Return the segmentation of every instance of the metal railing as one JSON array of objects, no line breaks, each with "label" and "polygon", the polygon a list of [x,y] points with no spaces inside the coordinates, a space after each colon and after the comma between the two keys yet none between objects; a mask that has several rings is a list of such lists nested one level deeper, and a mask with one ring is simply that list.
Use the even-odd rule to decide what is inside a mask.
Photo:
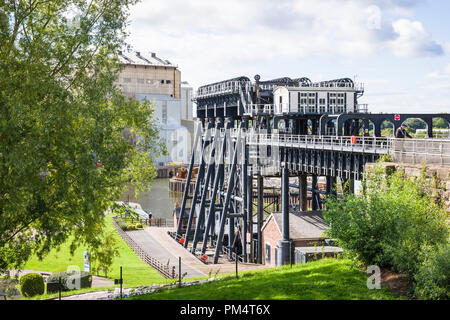
[{"label": "metal railing", "polygon": [[210,97],[211,96],[227,94],[234,94],[239,93],[240,87],[244,86],[247,91],[253,86],[250,82],[234,81],[229,81],[222,83],[208,86],[201,88],[200,87],[194,96],[194,99]]},{"label": "metal railing", "polygon": [[165,265],[158,260],[148,255],[130,236],[123,231],[117,223],[114,218],[112,220],[113,224],[116,229],[118,233],[122,238],[130,247],[142,261],[146,263],[158,271],[162,275],[166,278],[173,279],[179,277],[175,271],[175,265],[171,268],[167,265]]},{"label": "metal railing", "polygon": [[436,165],[450,167],[450,139],[393,139],[391,150],[391,154],[396,162],[400,162],[414,164],[418,164],[423,163],[431,165]]},{"label": "metal railing", "polygon": [[262,145],[282,147],[313,149],[327,150],[332,151],[358,152],[365,153],[388,154],[391,148],[392,139],[383,137],[359,137],[337,136],[300,135],[282,134],[249,134],[247,137],[247,143],[250,145]]}]

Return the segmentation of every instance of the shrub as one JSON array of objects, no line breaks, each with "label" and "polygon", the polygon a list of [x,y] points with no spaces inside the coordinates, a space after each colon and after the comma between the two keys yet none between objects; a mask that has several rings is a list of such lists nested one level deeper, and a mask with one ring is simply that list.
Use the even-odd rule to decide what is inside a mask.
[{"label": "shrub", "polygon": [[47,280],[47,293],[53,293],[58,292],[59,284],[59,280],[61,277],[61,287],[62,285],[61,291],[67,291],[74,290],[84,288],[90,288],[92,284],[92,277],[90,273],[83,271],[70,270],[52,274]]},{"label": "shrub", "polygon": [[44,294],[45,288],[44,280],[42,276],[42,275],[35,273],[28,273],[30,274],[26,274],[19,279],[19,283],[20,289],[21,292],[24,297],[32,297],[36,295]]},{"label": "shrub", "polygon": [[142,229],[143,227],[144,226],[140,223],[137,223],[135,226],[136,229]]},{"label": "shrub", "polygon": [[448,243],[447,245],[435,250],[428,254],[425,260],[419,269],[418,273],[415,276],[416,285],[415,286],[415,291],[416,295],[423,299],[444,300],[450,299],[450,246]]},{"label": "shrub", "polygon": [[388,176],[381,166],[376,166],[372,172],[366,172],[367,179],[365,191],[365,196],[345,195],[342,201],[329,197],[326,205],[327,209],[324,213],[325,218],[330,225],[328,235],[339,240],[339,245],[351,253],[356,258],[368,265],[375,264],[381,267],[389,267],[413,277],[424,260],[423,247],[435,248],[442,243],[446,243],[448,235],[445,212],[442,205],[436,202],[431,195],[431,186],[424,176],[414,179],[409,179],[401,172],[396,172]]}]

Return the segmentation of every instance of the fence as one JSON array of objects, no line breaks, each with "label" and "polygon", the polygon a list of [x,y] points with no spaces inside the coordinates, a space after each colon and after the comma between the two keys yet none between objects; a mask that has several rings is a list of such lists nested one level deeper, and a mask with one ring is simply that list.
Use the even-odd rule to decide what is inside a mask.
[{"label": "fence", "polygon": [[124,232],[116,222],[114,218],[113,218],[112,222],[117,231],[122,238],[138,256],[141,260],[149,265],[158,271],[162,275],[166,278],[173,279],[177,278],[178,276],[175,271],[175,265],[171,268],[167,265],[165,265],[158,260],[154,258],[149,256],[139,245],[137,245],[135,241]]},{"label": "fence", "polygon": [[424,163],[430,165],[436,165],[450,167],[450,139],[393,139],[391,150],[391,154],[396,162],[400,162],[414,164]]}]

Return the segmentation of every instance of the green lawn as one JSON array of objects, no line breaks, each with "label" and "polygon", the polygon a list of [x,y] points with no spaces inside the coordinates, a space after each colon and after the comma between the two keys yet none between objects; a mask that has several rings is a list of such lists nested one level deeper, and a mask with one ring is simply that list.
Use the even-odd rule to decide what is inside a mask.
[{"label": "green lawn", "polygon": [[[164,278],[154,269],[141,261],[117,233],[115,233],[118,243],[120,256],[115,257],[111,270],[108,276],[111,280],[120,278],[120,266],[123,266],[123,271],[124,287],[130,287],[148,285],[156,283],[167,283],[168,280]],[[51,273],[67,270],[68,267],[74,265],[79,267],[83,271],[83,252],[86,248],[81,247],[76,250],[73,256],[70,255],[70,240],[61,246],[59,251],[53,250],[40,262],[36,256],[30,259],[23,268],[31,270],[53,272]],[[111,216],[106,216],[106,228],[109,230],[114,230]]]},{"label": "green lawn", "polygon": [[129,299],[145,300],[149,299],[162,300],[244,300],[272,300],[276,299],[291,300],[374,300],[399,299],[399,295],[387,289],[379,290],[369,290],[366,286],[367,275],[357,269],[352,267],[352,263],[348,260],[326,259],[295,266],[291,269],[289,266],[242,273],[240,278],[236,279],[229,276],[228,279],[182,288],[171,289],[148,295],[133,297]]}]

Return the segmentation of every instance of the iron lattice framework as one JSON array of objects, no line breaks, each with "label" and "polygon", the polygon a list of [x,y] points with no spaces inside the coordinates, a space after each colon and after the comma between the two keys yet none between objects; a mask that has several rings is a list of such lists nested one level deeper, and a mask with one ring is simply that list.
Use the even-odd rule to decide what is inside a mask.
[{"label": "iron lattice framework", "polygon": [[[189,188],[185,189],[181,207],[180,217],[175,237],[184,239],[184,247],[199,257],[214,249],[213,263],[218,263],[222,253],[226,253],[229,260],[238,259],[244,262],[262,262],[261,232],[263,219],[264,177],[281,177],[283,224],[283,239],[280,243],[282,261],[286,261],[286,253],[289,249],[288,217],[289,207],[289,187],[298,188],[299,209],[304,210],[309,199],[313,210],[323,209],[321,195],[335,193],[336,178],[346,181],[360,180],[365,164],[377,160],[379,156],[390,152],[392,139],[381,137],[381,125],[384,120],[391,120],[396,130],[406,118],[421,118],[429,124],[429,137],[432,137],[432,118],[441,117],[450,122],[450,115],[424,115],[410,114],[397,116],[393,114],[372,114],[360,112],[355,108],[353,113],[334,114],[317,112],[301,113],[275,113],[274,88],[281,86],[308,89],[318,88],[322,90],[343,88],[353,90],[355,97],[354,105],[358,105],[357,99],[364,93],[363,86],[354,84],[352,80],[347,78],[314,83],[307,78],[290,79],[286,77],[261,82],[258,75],[254,84],[246,77],[240,77],[200,87],[195,98],[199,123],[194,138],[194,145],[185,186],[190,185],[195,167],[197,172],[193,194],[189,194]],[[318,176],[326,176],[326,190],[320,190],[318,186]],[[289,184],[289,176],[298,177],[298,184]],[[307,175],[311,175],[311,187],[307,188]],[[255,199],[257,203],[256,221],[253,212]],[[372,122],[373,137],[369,137],[370,122]],[[256,197],[253,191],[255,179],[257,184]],[[232,250],[233,243],[237,244],[239,250]],[[184,228],[183,217],[188,218]],[[307,190],[312,194],[308,199]]]}]

